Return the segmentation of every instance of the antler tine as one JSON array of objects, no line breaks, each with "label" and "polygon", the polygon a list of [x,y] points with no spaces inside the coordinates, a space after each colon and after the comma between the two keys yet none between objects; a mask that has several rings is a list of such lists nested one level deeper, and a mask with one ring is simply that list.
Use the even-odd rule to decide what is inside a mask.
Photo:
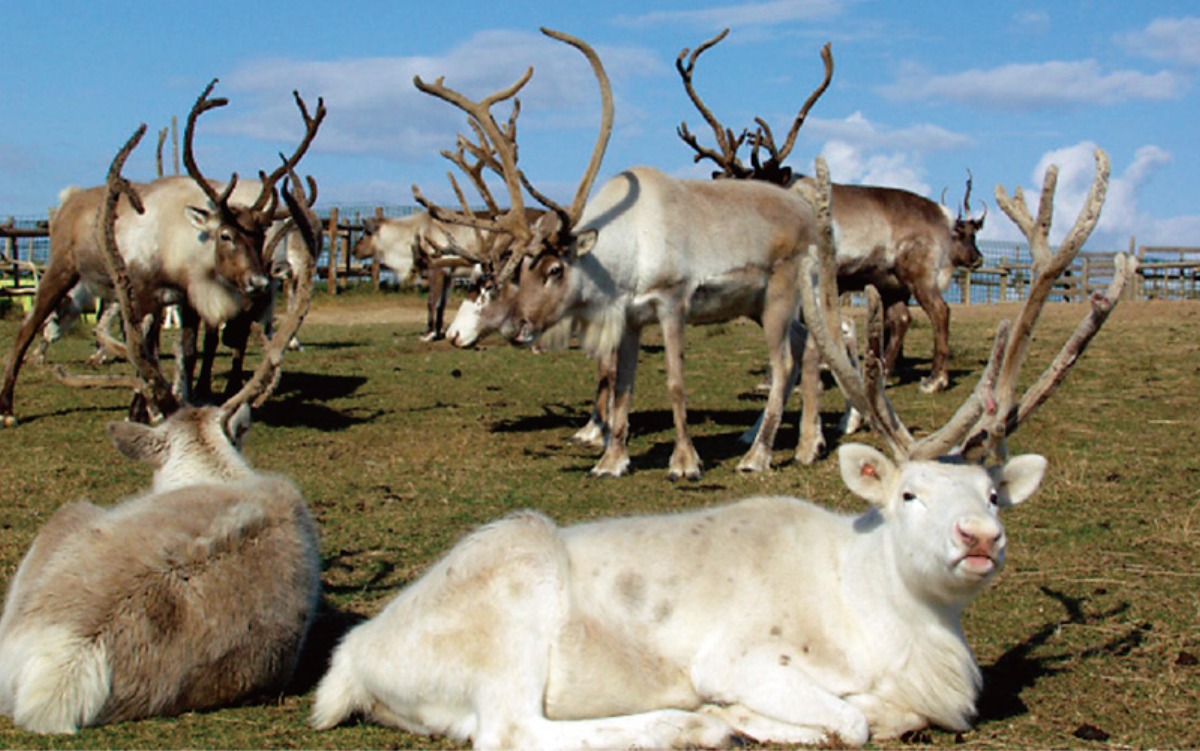
[{"label": "antler tine", "polygon": [[732,130],[723,125],[704,102],[694,87],[693,81],[694,69],[700,55],[724,39],[731,29],[726,28],[717,35],[698,46],[694,51],[684,47],[676,58],[676,68],[680,75],[689,98],[713,131],[720,151],[702,146],[695,135],[690,132],[686,122],[681,122],[677,129],[678,136],[696,152],[693,160],[698,163],[704,159],[712,160],[722,170],[723,176],[741,178],[749,176],[753,171],[745,166],[737,156],[737,152],[747,136],[746,130],[736,138]]},{"label": "antler tine", "polygon": [[959,214],[960,218],[964,215],[970,216],[971,212],[969,201],[973,183],[973,175],[970,169],[968,167],[967,174],[968,174],[963,202],[963,207]]},{"label": "antler tine", "polygon": [[[831,43],[827,42],[821,49],[820,53],[824,67],[824,74],[822,82],[810,94],[802,106],[794,120],[782,147],[778,149],[771,148],[771,157],[780,165],[787,158],[794,146],[799,130],[803,125],[811,109],[830,86],[834,69]],[[760,120],[760,126],[765,128],[765,124]],[[768,135],[770,130],[766,128]]]},{"label": "antler tine", "polygon": [[[564,227],[568,228],[579,220],[592,186],[597,176],[612,132],[614,117],[614,108],[611,84],[603,65],[594,49],[584,41],[571,35],[542,27],[541,32],[545,35],[574,47],[582,53],[590,64],[599,86],[601,98],[601,122],[598,134],[588,166],[578,187],[567,216],[563,216]],[[555,211],[561,215],[561,211]]]},{"label": "antler tine", "polygon": [[[476,102],[456,91],[445,86],[444,77],[438,77],[431,85],[414,75],[414,85],[421,91],[441,99],[457,107],[468,115],[473,128],[480,136],[479,148],[489,150],[499,157],[499,174],[504,181],[511,200],[510,215],[523,219],[524,203],[516,162],[517,156],[515,144],[507,139],[504,130],[497,124],[490,110],[493,105],[514,97],[526,85],[533,75],[533,69],[531,65],[513,84]],[[527,240],[531,235],[531,229],[522,222],[513,220],[509,230],[522,240]],[[414,185],[414,198],[433,213],[432,204],[422,197],[418,188]]]},{"label": "antler tine", "polygon": [[[262,212],[265,204],[270,198],[274,207],[275,199],[274,185],[277,181],[294,170],[309,149],[327,113],[323,98],[319,96],[315,114],[310,116],[307,106],[297,90],[293,90],[293,96],[304,121],[305,133],[291,157],[285,158],[283,164],[266,177],[262,178],[262,189],[251,211]],[[274,220],[273,211],[269,210],[264,213],[266,224]]]},{"label": "antler tine", "polygon": [[228,200],[237,182],[237,173],[233,173],[224,191],[218,194],[198,167],[194,155],[194,142],[195,126],[199,116],[212,109],[228,105],[228,98],[208,98],[219,79],[214,78],[201,93],[194,104],[186,120],[184,135],[183,162],[187,172],[218,210],[228,212]]},{"label": "antler tine", "polygon": [[[289,213],[309,252],[303,259],[304,268],[294,269],[297,279],[296,291],[298,302],[275,329],[270,339],[265,341],[262,359],[255,371],[238,392],[225,401],[221,406],[223,412],[230,415],[245,403],[255,407],[261,406],[276,388],[281,374],[281,366],[288,344],[298,331],[308,311],[311,300],[316,259],[320,252],[320,239],[315,229],[310,207],[310,199],[306,199],[301,181],[296,177],[293,169],[289,166],[282,191]],[[315,181],[310,175],[306,180],[315,194]]]},{"label": "antler tine", "polygon": [[815,171],[816,189],[806,185],[803,189],[805,197],[814,207],[818,220],[819,242],[801,259],[800,282],[803,311],[811,342],[820,352],[849,402],[870,420],[875,429],[883,436],[893,454],[899,459],[908,458],[914,441],[887,398],[882,382],[882,367],[870,367],[870,377],[878,382],[868,386],[862,373],[854,367],[834,331],[840,331],[840,314],[838,310],[837,276],[832,224],[831,183],[827,166],[823,158],[817,157]]},{"label": "antler tine", "polygon": [[101,215],[104,256],[124,320],[127,355],[136,368],[142,384],[139,389],[148,402],[164,416],[176,411],[180,405],[173,392],[169,380],[165,377],[157,363],[151,363],[146,357],[139,313],[134,307],[132,285],[126,266],[117,246],[115,227],[118,203],[123,194],[127,197],[136,212],[144,213],[142,202],[133,187],[121,174],[125,162],[145,134],[147,125],[142,124],[120,150],[111,164],[107,179],[107,192]]},{"label": "antler tine", "polygon": [[1093,297],[1091,310],[1032,389],[1019,398],[1017,394],[1017,380],[1025,361],[1032,332],[1057,280],[1072,263],[1097,223],[1105,200],[1110,172],[1110,163],[1105,152],[1098,148],[1095,153],[1096,173],[1085,204],[1064,241],[1055,252],[1050,252],[1048,240],[1058,168],[1052,166],[1047,171],[1036,220],[1030,218],[1021,196],[1018,202],[1010,201],[1001,186],[996,189],[997,199],[1003,209],[1024,232],[1032,249],[1035,245],[1043,250],[1043,259],[1035,261],[1036,277],[1004,353],[1003,361],[996,380],[996,410],[982,417],[964,444],[965,448],[979,447],[988,457],[1003,457],[1005,450],[1004,441],[1019,425],[1021,420],[1040,405],[1066,376],[1115,305],[1126,280],[1136,264],[1120,256],[1110,289],[1104,294]]}]

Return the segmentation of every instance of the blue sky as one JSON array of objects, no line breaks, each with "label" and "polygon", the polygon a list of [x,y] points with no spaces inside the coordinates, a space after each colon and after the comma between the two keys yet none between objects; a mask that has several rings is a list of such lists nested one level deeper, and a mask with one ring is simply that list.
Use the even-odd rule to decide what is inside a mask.
[{"label": "blue sky", "polygon": [[[984,238],[1013,240],[1018,234],[991,197],[996,184],[1037,195],[1047,163],[1060,165],[1057,237],[1072,220],[1092,179],[1094,147],[1108,151],[1114,174],[1108,202],[1090,250],[1124,249],[1133,235],[1142,244],[1200,245],[1200,113],[1196,91],[1200,67],[1200,10],[1194,2],[1081,0],[951,3],[922,0],[779,0],[772,2],[415,2],[279,3],[50,2],[4,1],[5,36],[0,58],[0,216],[43,215],[66,184],[99,184],[116,149],[142,121],[154,131],[183,116],[211,77],[232,104],[202,118],[196,143],[200,163],[211,177],[272,167],[300,134],[291,91],[325,98],[330,115],[302,168],[321,183],[321,204],[411,204],[413,182],[434,198],[449,200],[446,163],[437,150],[452,147],[464,118],[450,106],[415,91],[411,78],[446,76],[446,84],[477,97],[506,86],[533,64],[535,75],[522,94],[521,163],[534,182],[553,196],[568,200],[591,151],[598,115],[596,86],[581,55],[537,33],[543,25],[580,36],[597,48],[613,81],[617,120],[600,179],[641,163],[681,176],[706,177],[674,130],[683,119],[704,139],[711,136],[685,95],[674,66],[675,55],[729,26],[730,36],[700,59],[695,84],[722,122],[741,128],[760,115],[782,132],[822,74],[819,47],[831,41],[836,68],[831,88],[812,111],[789,161],[797,170],[810,171],[814,156],[825,155],[836,181],[900,186],[952,204],[961,199],[967,168],[975,174],[975,197],[990,204]],[[130,178],[152,178],[154,144],[150,137],[125,169]]]}]

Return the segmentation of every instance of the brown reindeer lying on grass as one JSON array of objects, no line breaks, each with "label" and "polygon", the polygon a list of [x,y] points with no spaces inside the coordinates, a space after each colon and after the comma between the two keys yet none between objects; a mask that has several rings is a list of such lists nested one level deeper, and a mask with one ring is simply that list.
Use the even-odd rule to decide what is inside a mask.
[{"label": "brown reindeer lying on grass", "polygon": [[[108,436],[124,455],[155,467],[152,489],[105,509],[84,501],[59,508],[38,534],[11,581],[0,623],[0,709],[24,729],[47,733],[75,732],[81,727],[231,704],[282,690],[289,681],[316,609],[320,587],[320,560],[316,527],[299,489],[287,478],[255,472],[239,452],[250,421],[250,403],[270,393],[284,348],[304,317],[312,285],[311,265],[301,279],[303,302],[278,329],[257,371],[243,389],[221,406],[179,408],[155,363],[147,362],[127,294],[130,284],[115,246],[114,217],[118,195],[124,191],[135,206],[140,200],[118,173],[141,132],[119,153],[109,177],[109,198],[102,208],[105,243],[125,321],[127,351],[142,376],[156,381],[139,389],[167,419],[155,428],[131,422],[109,424]],[[285,198],[295,210],[303,200],[285,191]],[[310,248],[316,246],[310,226],[305,235]]]}]

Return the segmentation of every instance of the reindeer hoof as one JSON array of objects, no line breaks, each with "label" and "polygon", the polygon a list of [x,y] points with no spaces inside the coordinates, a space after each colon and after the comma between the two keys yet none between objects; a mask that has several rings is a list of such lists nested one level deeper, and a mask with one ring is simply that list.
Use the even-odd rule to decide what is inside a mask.
[{"label": "reindeer hoof", "polygon": [[922,393],[937,393],[948,389],[948,376],[944,375],[934,376],[930,375],[921,380],[919,388]]},{"label": "reindeer hoof", "polygon": [[11,414],[3,415],[2,427],[7,428],[12,428],[17,426],[17,420],[15,416]]},{"label": "reindeer hoof", "polygon": [[764,445],[755,443],[752,447],[742,459],[737,466],[737,471],[745,473],[756,472],[765,472],[770,470],[771,453]]},{"label": "reindeer hoof", "polygon": [[629,465],[629,460],[625,459],[621,461],[607,461],[603,460],[591,469],[589,473],[590,477],[621,477],[628,473]]},{"label": "reindeer hoof", "polygon": [[431,331],[432,332],[427,332],[420,337],[420,341],[427,343],[437,341],[444,338],[443,333]]},{"label": "reindeer hoof", "polygon": [[825,445],[823,441],[816,441],[809,444],[801,444],[797,449],[795,456],[795,461],[799,464],[808,466],[812,464],[825,452]]},{"label": "reindeer hoof", "polygon": [[668,473],[668,481],[675,482],[684,479],[694,482],[701,480],[701,472],[698,468],[689,470],[671,469]]}]

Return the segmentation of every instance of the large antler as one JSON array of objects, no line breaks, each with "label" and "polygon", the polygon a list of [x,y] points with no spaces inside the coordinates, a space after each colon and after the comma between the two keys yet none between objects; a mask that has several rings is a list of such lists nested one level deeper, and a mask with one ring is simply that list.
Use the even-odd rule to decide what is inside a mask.
[{"label": "large antler", "polygon": [[748,178],[754,171],[746,167],[736,155],[748,135],[747,129],[738,135],[721,123],[707,106],[694,88],[693,79],[695,64],[700,56],[725,38],[730,30],[726,28],[714,37],[706,41],[693,50],[685,48],[677,55],[676,66],[689,98],[713,131],[719,151],[702,146],[697,137],[689,131],[686,121],[682,121],[676,130],[679,137],[695,151],[694,161],[698,163],[704,159],[709,159],[722,169],[720,173],[714,173],[714,177]]},{"label": "large antler", "polygon": [[[694,162],[710,159],[721,169],[712,176],[742,179],[751,178],[786,184],[791,182],[791,170],[782,166],[793,148],[799,131],[812,108],[830,85],[833,73],[833,61],[830,43],[825,43],[820,52],[824,66],[824,78],[808,97],[795,117],[782,146],[777,146],[772,130],[762,117],[755,117],[757,128],[752,136],[748,129],[735,136],[733,129],[725,127],[705,104],[693,85],[694,67],[700,55],[724,39],[729,32],[728,27],[716,36],[697,47],[694,51],[684,48],[677,57],[676,66],[688,96],[714,132],[719,151],[702,146],[683,121],[677,129],[678,136],[696,152]],[[748,137],[751,143],[751,166],[747,167],[736,154]],[[760,160],[759,149],[765,149],[769,156],[765,163]]]},{"label": "large antler", "polygon": [[[591,65],[600,87],[602,110],[600,130],[589,162],[570,207],[565,208],[538,191],[519,169],[516,139],[516,121],[520,104],[514,100],[514,107],[505,127],[499,125],[491,113],[493,105],[515,97],[533,75],[532,66],[512,85],[476,102],[446,86],[441,76],[432,85],[415,76],[414,83],[418,89],[453,104],[467,114],[469,124],[479,141],[475,143],[459,135],[459,154],[465,148],[477,161],[471,165],[443,152],[469,176],[491,211],[500,211],[479,177],[485,166],[503,179],[510,198],[509,209],[490,218],[471,211],[456,181],[451,177],[452,184],[464,209],[460,211],[450,211],[437,206],[423,196],[418,186],[413,186],[414,198],[436,218],[506,235],[512,239],[495,241],[514,250],[498,277],[503,282],[510,277],[523,254],[547,241],[556,243],[559,231],[568,230],[578,221],[600,167],[612,129],[613,111],[611,85],[599,57],[588,44],[568,34],[542,28],[541,33],[572,46],[583,53]],[[534,223],[525,207],[523,188],[558,217],[558,228],[543,222]]]},{"label": "large antler", "polygon": [[320,252],[320,236],[317,231],[310,205],[315,202],[316,184],[311,176],[307,178],[310,194],[306,196],[301,182],[290,168],[281,190],[295,228],[300,234],[309,253],[301,259],[302,267],[292,269],[297,278],[295,292],[297,303],[289,306],[289,311],[276,327],[269,339],[264,338],[262,359],[255,371],[238,392],[225,401],[220,408],[230,415],[247,402],[255,407],[260,406],[274,391],[281,375],[281,365],[288,345],[299,330],[310,307],[317,258]]},{"label": "large antler", "polygon": [[136,212],[144,214],[144,208],[137,192],[121,173],[126,160],[146,132],[146,124],[139,127],[114,158],[108,174],[106,199],[101,212],[102,245],[109,274],[113,282],[116,297],[124,320],[126,355],[135,367],[139,378],[137,389],[151,406],[162,416],[168,416],[179,408],[180,404],[172,390],[170,381],[163,375],[156,357],[152,358],[145,345],[145,332],[158,323],[153,319],[156,314],[141,310],[135,306],[133,288],[126,266],[118,248],[115,229],[117,209],[120,198],[124,195]]},{"label": "large antler", "polygon": [[[760,117],[754,118],[758,127],[752,140],[751,160],[755,178],[786,185],[791,181],[791,169],[782,166],[793,148],[799,131],[806,119],[810,110],[829,87],[833,73],[833,60],[830,43],[826,42],[820,52],[824,68],[824,76],[822,81],[806,100],[796,116],[782,147],[776,145],[771,129],[764,119]],[[759,150],[764,148],[768,154],[767,162],[760,161]]]},{"label": "large antler", "polygon": [[[319,98],[315,115],[310,116],[307,105],[296,90],[292,92],[304,122],[305,133],[293,154],[283,160],[284,164],[269,175],[260,171],[261,188],[259,196],[249,210],[257,223],[265,227],[277,219],[276,212],[277,195],[274,187],[278,180],[296,167],[313,141],[326,114],[323,98]],[[185,169],[223,216],[228,218],[234,215],[228,203],[238,179],[237,172],[233,173],[224,190],[219,193],[214,189],[197,165],[194,153],[194,141],[195,127],[198,118],[207,111],[228,105],[228,98],[209,98],[219,79],[214,78],[200,95],[190,111],[185,125],[183,159]]]},{"label": "large antler", "polygon": [[213,98],[209,96],[219,79],[214,78],[200,94],[187,117],[184,132],[183,161],[186,171],[223,216],[232,214],[228,202],[238,180],[237,172],[233,173],[224,190],[218,193],[199,168],[194,156],[194,139],[196,122],[202,114],[210,110],[228,105],[228,99],[223,97]]},{"label": "large antler", "polygon": [[[1021,228],[1035,251],[1035,280],[1014,328],[1005,320],[1000,324],[988,363],[976,388],[944,427],[917,441],[901,421],[885,393],[877,353],[868,350],[864,377],[854,368],[832,332],[839,330],[828,170],[823,160],[817,159],[816,186],[806,195],[816,208],[821,225],[820,242],[803,261],[801,279],[804,314],[814,342],[828,363],[848,400],[868,417],[898,459],[927,459],[957,452],[974,461],[1004,457],[1006,436],[1047,399],[1062,382],[1117,303],[1126,282],[1136,271],[1136,260],[1122,254],[1116,257],[1114,276],[1107,291],[1092,296],[1090,310],[1039,379],[1022,395],[1016,394],[1017,379],[1026,358],[1031,333],[1057,279],[1068,268],[1098,221],[1108,184],[1109,163],[1104,151],[1096,150],[1097,172],[1086,204],[1058,252],[1050,253],[1048,238],[1057,170],[1053,167],[1047,173],[1037,220],[1030,217],[1018,188],[1016,201],[1011,201],[1001,188],[997,188],[997,201]],[[877,292],[871,304],[878,304]]]}]

